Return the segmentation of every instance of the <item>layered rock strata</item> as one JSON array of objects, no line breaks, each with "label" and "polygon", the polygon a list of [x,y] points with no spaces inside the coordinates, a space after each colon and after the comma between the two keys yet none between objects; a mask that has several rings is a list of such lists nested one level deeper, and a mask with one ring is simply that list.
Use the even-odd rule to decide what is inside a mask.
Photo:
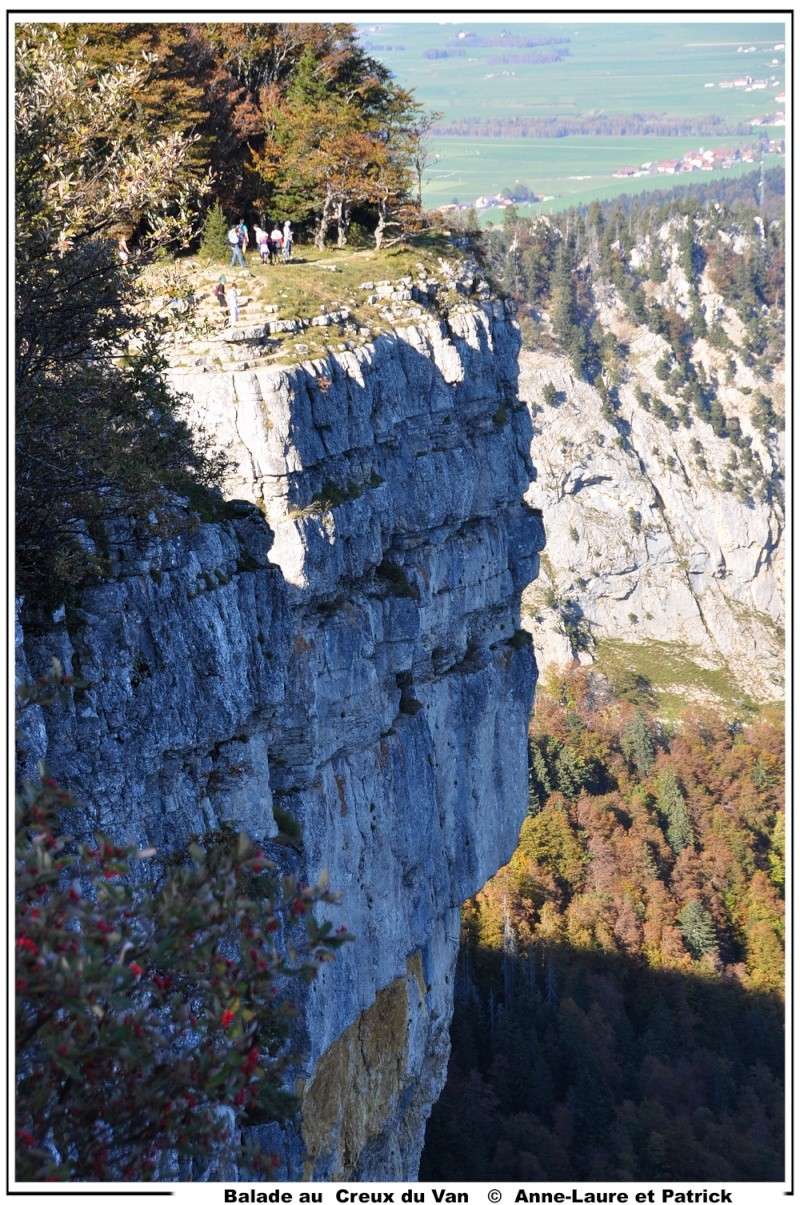
[{"label": "layered rock strata", "polygon": [[175,383],[190,396],[192,413],[231,458],[228,517],[172,539],[140,536],[115,551],[110,579],[85,593],[44,636],[21,633],[20,665],[37,674],[54,654],[85,684],[66,702],[28,717],[24,746],[85,801],[86,821],[129,841],[171,849],[226,822],[268,841],[276,835],[274,807],[290,813],[302,831],[302,852],[276,846],[276,855],[309,882],[325,869],[342,899],[331,915],[357,936],[321,973],[303,1004],[296,1087],[302,1101],[296,1126],[260,1132],[263,1147],[280,1152],[289,1178],[414,1179],[428,1113],[446,1074],[460,905],[510,857],[527,801],[526,731],[536,671],[529,640],[520,630],[519,594],[535,576],[543,537],[540,517],[521,500],[530,479],[530,418],[517,396],[518,326],[501,302],[459,305],[359,349],[298,366],[212,372],[175,369]]}]

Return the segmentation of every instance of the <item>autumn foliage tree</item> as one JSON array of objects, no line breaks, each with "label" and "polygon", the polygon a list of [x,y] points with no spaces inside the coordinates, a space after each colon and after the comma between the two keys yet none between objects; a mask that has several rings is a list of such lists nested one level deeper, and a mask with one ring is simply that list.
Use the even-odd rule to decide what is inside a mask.
[{"label": "autumn foliage tree", "polygon": [[[50,26],[70,53],[79,48],[99,78],[113,66],[139,67],[148,62],[148,80],[136,92],[142,114],[159,119],[163,130],[193,135],[192,160],[199,169],[211,168],[216,195],[227,209],[253,209],[262,219],[290,217],[296,224],[313,217],[315,233],[336,223],[338,239],[346,239],[351,210],[363,204],[373,216],[379,205],[384,221],[418,218],[428,138],[435,115],[426,113],[392,80],[389,71],[362,48],[354,25],[343,22],[92,23]],[[411,185],[416,176],[418,196],[411,207]],[[391,172],[384,149],[391,142]],[[314,108],[318,109],[319,129],[314,128]],[[343,157],[335,172],[336,155]]]},{"label": "autumn foliage tree", "polygon": [[346,71],[338,64],[326,70],[307,48],[283,97],[270,94],[264,104],[264,118],[267,135],[263,150],[253,155],[255,168],[267,186],[271,204],[279,214],[313,216],[315,245],[323,247],[330,227],[336,225],[338,246],[346,246],[353,209],[362,205],[377,211],[376,241],[380,246],[392,209],[408,199],[412,178],[413,135],[421,110],[409,93],[391,82],[385,69],[362,53],[349,57]]}]

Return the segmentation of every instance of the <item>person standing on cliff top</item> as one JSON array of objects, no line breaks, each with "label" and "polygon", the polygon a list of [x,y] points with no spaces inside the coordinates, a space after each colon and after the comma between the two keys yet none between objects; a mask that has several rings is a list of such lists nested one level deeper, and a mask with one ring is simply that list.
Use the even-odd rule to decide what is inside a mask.
[{"label": "person standing on cliff top", "polygon": [[280,259],[283,242],[283,235],[280,229],[276,223],[270,235],[270,244],[273,258],[273,262],[278,263]]},{"label": "person standing on cliff top", "polygon": [[269,235],[267,231],[256,225],[254,228],[255,239],[262,263],[265,264],[269,262]]},{"label": "person standing on cliff top", "polygon": [[229,313],[229,325],[232,327],[236,325],[239,317],[239,295],[235,283],[232,282],[225,290],[225,298]]},{"label": "person standing on cliff top", "polygon": [[240,243],[239,230],[237,226],[232,226],[228,232],[227,238],[231,253],[231,266],[246,267]]},{"label": "person standing on cliff top", "polygon": [[290,220],[288,219],[284,222],[283,231],[283,259],[286,263],[291,259],[293,242],[293,233]]}]

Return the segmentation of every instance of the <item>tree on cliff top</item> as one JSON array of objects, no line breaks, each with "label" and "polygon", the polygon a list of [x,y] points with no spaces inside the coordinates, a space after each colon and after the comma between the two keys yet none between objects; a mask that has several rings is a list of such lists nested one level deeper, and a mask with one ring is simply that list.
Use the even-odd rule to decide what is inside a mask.
[{"label": "tree on cliff top", "polygon": [[[374,117],[385,102],[406,94],[393,83],[386,67],[363,50],[355,26],[346,22],[307,22],[109,23],[96,22],[43,27],[52,29],[71,54],[80,45],[95,74],[101,76],[115,66],[138,66],[147,54],[150,71],[137,92],[138,108],[166,131],[197,135],[191,154],[196,164],[213,170],[215,192],[227,209],[251,206],[263,215],[289,217],[297,222],[302,214],[303,176],[297,177],[291,198],[275,195],[270,184],[253,165],[272,138],[273,125],[290,93],[311,99],[314,88],[325,90],[365,118]],[[414,171],[421,176],[425,165],[424,138],[434,117],[417,123],[418,141],[410,156]]]},{"label": "tree on cliff top", "polygon": [[[163,134],[138,103],[147,67],[123,67],[99,74],[78,47],[68,51],[52,31],[23,26],[17,46],[16,144],[17,164],[16,296],[17,518],[18,587],[30,603],[58,604],[70,586],[101,570],[108,519],[157,515],[169,491],[185,492],[217,480],[221,469],[179,417],[178,402],[165,383],[161,343],[164,319],[145,316],[146,297],[139,285],[140,268],[160,249],[184,245],[194,234],[193,208],[204,189],[192,160],[192,142],[179,132]],[[137,259],[124,265],[115,240],[137,233]]]},{"label": "tree on cliff top", "polygon": [[360,206],[377,210],[378,245],[391,218],[390,212],[408,200],[413,180],[412,167],[421,134],[421,110],[409,93],[392,82],[385,68],[349,42],[338,59],[319,62],[310,48],[306,48],[283,95],[265,91],[261,102],[266,137],[262,149],[253,153],[253,165],[267,189],[267,202],[278,214],[314,219],[316,246],[323,247],[330,227],[336,225],[338,246],[345,246],[353,209]]}]

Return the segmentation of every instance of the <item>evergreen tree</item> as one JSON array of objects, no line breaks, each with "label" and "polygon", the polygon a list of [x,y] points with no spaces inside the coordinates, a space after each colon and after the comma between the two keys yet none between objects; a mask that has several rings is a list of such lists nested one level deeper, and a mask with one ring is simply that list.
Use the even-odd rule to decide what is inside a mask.
[{"label": "evergreen tree", "polygon": [[529,814],[533,815],[538,811],[543,801],[552,793],[553,787],[546,758],[539,742],[531,742],[529,749],[530,762],[529,771]]},{"label": "evergreen tree", "polygon": [[719,401],[715,398],[711,403],[709,411],[708,419],[715,434],[719,437],[725,437],[727,433],[727,428],[725,411]]},{"label": "evergreen tree", "polygon": [[225,261],[229,252],[229,246],[227,236],[228,226],[220,203],[217,199],[208,212],[203,226],[201,243],[199,249],[199,256],[211,262]]},{"label": "evergreen tree", "polygon": [[718,940],[712,918],[706,908],[697,900],[691,900],[683,907],[678,915],[678,923],[685,943],[693,958],[697,960],[710,953],[718,954]]},{"label": "evergreen tree", "polygon": [[666,270],[663,263],[660,246],[658,239],[652,238],[651,251],[648,267],[648,273],[650,281],[654,283],[663,283],[666,279]]},{"label": "evergreen tree", "polygon": [[675,854],[693,843],[693,831],[685,800],[677,778],[673,770],[669,769],[659,776],[656,803],[659,811],[665,819],[667,827],[666,832],[667,840]]},{"label": "evergreen tree", "polygon": [[694,284],[697,270],[697,266],[692,218],[688,218],[685,226],[681,227],[677,235],[678,257],[679,264],[690,285]]},{"label": "evergreen tree", "polygon": [[638,709],[633,719],[624,730],[621,737],[620,744],[623,753],[629,762],[634,765],[641,777],[645,777],[653,766],[655,757],[655,746],[651,732],[642,710]]},{"label": "evergreen tree", "polygon": [[574,288],[571,271],[571,256],[565,240],[561,240],[556,253],[551,277],[550,290],[552,301],[551,319],[555,336],[562,344],[569,344],[575,323]]}]

